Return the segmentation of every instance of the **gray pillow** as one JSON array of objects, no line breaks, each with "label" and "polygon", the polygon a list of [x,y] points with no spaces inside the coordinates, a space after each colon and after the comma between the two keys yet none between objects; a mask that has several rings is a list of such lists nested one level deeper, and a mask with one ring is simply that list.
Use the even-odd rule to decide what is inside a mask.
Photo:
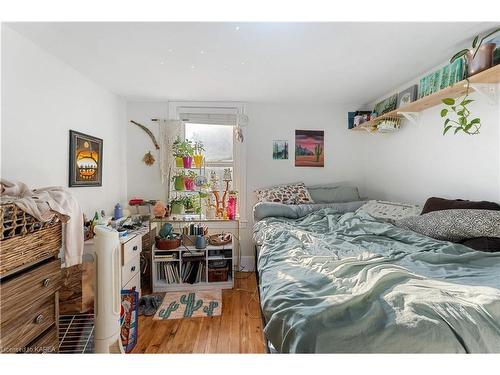
[{"label": "gray pillow", "polygon": [[348,212],[353,212],[366,203],[366,201],[356,201],[352,202],[335,203],[315,204],[308,204],[292,205],[270,202],[260,202],[255,205],[253,210],[254,212],[254,220],[257,221],[261,220],[267,217],[283,217],[291,219],[296,219],[307,215],[315,211],[325,208],[332,208],[342,214]]},{"label": "gray pillow", "polygon": [[346,202],[359,201],[360,199],[358,188],[353,186],[346,186],[335,184],[324,184],[320,185],[307,186],[308,191],[315,203],[323,203]]},{"label": "gray pillow", "polygon": [[500,237],[500,211],[473,209],[449,209],[451,210],[435,211],[418,216],[402,219],[396,221],[396,226],[416,232],[439,240],[457,242],[472,238],[483,237]]}]

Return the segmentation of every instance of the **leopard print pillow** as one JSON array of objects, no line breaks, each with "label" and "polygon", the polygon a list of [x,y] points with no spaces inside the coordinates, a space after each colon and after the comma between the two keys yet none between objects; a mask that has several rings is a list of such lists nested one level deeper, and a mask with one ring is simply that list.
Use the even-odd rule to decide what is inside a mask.
[{"label": "leopard print pillow", "polygon": [[260,189],[255,191],[259,202],[273,202],[291,205],[302,204],[309,204],[314,202],[309,193],[309,192],[304,183],[295,183],[297,184],[280,185],[265,189]]},{"label": "leopard print pillow", "polygon": [[453,242],[457,242],[472,238],[483,237],[500,237],[500,211],[475,209],[449,209],[451,210],[434,211],[418,216],[411,217],[396,221],[396,226],[416,232],[439,240],[443,240]]}]

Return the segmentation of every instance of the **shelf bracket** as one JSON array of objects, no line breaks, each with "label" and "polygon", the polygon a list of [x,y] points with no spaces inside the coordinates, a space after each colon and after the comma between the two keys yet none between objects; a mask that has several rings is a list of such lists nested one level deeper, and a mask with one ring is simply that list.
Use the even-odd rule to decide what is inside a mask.
[{"label": "shelf bracket", "polygon": [[470,87],[482,97],[484,98],[492,105],[496,104],[497,96],[497,85],[495,84],[481,83],[470,83]]},{"label": "shelf bracket", "polygon": [[409,121],[413,124],[416,125],[418,124],[419,114],[418,112],[399,112],[397,113],[403,116]]}]

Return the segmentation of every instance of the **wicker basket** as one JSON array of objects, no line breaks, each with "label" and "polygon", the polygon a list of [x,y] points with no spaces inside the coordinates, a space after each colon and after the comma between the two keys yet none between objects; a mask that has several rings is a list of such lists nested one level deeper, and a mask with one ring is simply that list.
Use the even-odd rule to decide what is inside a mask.
[{"label": "wicker basket", "polygon": [[228,244],[232,242],[232,237],[230,234],[226,234],[223,238],[222,234],[215,234],[209,236],[209,241],[210,245],[219,246],[223,246]]},{"label": "wicker basket", "polygon": [[42,259],[57,255],[62,245],[62,227],[60,222],[55,215],[50,222],[41,222],[32,216],[26,213],[13,204],[9,203],[0,205],[0,225],[1,229],[0,254],[0,276],[23,265],[33,263]]}]

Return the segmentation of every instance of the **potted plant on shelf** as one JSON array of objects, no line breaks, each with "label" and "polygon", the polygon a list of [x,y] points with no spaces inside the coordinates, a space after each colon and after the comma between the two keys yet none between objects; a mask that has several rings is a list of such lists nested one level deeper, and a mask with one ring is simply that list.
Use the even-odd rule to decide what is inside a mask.
[{"label": "potted plant on shelf", "polygon": [[203,151],[205,151],[204,145],[203,142],[199,141],[195,141],[194,148],[194,154],[193,159],[194,157],[194,163],[196,168],[201,168],[203,160]]},{"label": "potted plant on shelf", "polygon": [[172,148],[173,156],[175,157],[176,167],[180,168],[184,167],[183,166],[182,147],[182,145],[181,147],[182,142],[179,137],[173,142]]},{"label": "potted plant on shelf", "polygon": [[170,201],[171,210],[171,214],[174,215],[181,215],[185,213],[185,198],[187,197],[176,197]]},{"label": "potted plant on shelf", "polygon": [[194,191],[195,189],[195,179],[197,175],[195,171],[189,170],[187,174],[188,175],[184,177],[184,185],[186,190],[190,191]]},{"label": "potted plant on shelf", "polygon": [[491,67],[493,64],[493,52],[496,46],[496,43],[488,43],[482,44],[485,40],[500,31],[500,27],[487,34],[480,39],[480,35],[476,35],[473,40],[471,49],[464,49],[458,52],[451,58],[450,62],[452,63],[456,60],[465,56],[468,68],[468,77],[472,76]]},{"label": "potted plant on shelf", "polygon": [[177,170],[172,178],[174,182],[174,189],[177,191],[183,191],[185,188],[185,177],[186,175],[184,170]]},{"label": "potted plant on shelf", "polygon": [[182,141],[180,145],[180,152],[182,156],[183,162],[183,166],[186,170],[187,169],[191,168],[193,159],[194,149],[194,148],[191,141],[187,139],[183,141]]}]

